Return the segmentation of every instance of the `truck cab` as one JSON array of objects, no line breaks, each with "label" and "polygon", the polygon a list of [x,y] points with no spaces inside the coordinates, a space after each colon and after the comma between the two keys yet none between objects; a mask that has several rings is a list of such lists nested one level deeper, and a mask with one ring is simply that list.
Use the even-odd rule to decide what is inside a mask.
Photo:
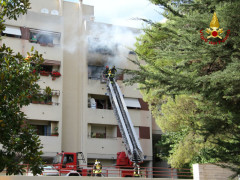
[{"label": "truck cab", "polygon": [[83,156],[82,152],[76,152],[78,153],[70,152],[61,152],[63,153],[59,153],[54,157],[53,164],[54,168],[60,172],[60,174],[66,174],[70,172],[71,171],[75,171],[79,172],[82,176],[86,176],[87,175],[87,171],[82,168],[79,167],[79,161],[82,160],[85,162],[84,156]]}]

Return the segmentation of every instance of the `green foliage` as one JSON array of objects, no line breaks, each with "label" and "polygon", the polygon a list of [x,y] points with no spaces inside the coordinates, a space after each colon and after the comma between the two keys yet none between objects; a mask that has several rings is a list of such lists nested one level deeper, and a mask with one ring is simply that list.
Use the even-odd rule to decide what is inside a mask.
[{"label": "green foliage", "polygon": [[[34,174],[41,173],[42,169],[39,165],[42,165],[42,160],[40,156],[42,153],[41,149],[42,147],[40,140],[35,131],[27,124],[26,115],[20,110],[24,106],[29,105],[30,101],[30,96],[33,96],[39,92],[39,86],[36,82],[40,77],[32,71],[39,68],[39,66],[43,61],[42,55],[32,49],[28,58],[23,57],[20,53],[14,53],[12,49],[4,44],[0,47],[0,143],[3,147],[0,151],[0,172],[5,169],[7,175],[16,174],[22,174],[24,171],[22,164],[30,164],[30,169]],[[0,21],[0,31],[4,30],[4,18],[15,19],[21,14],[25,14],[27,9],[29,8],[29,4],[28,0],[6,0],[0,2],[1,6]],[[31,64],[35,64],[34,69]]]},{"label": "green foliage", "polygon": [[[140,83],[139,88],[143,94],[144,100],[148,102],[151,110],[159,125],[165,133],[160,143],[163,148],[162,156],[168,159],[169,163],[174,167],[182,167],[197,162],[211,162],[220,163],[224,162],[238,172],[240,163],[239,156],[240,147],[239,144],[240,112],[239,108],[240,104],[240,60],[240,38],[239,33],[240,25],[239,21],[240,17],[239,13],[240,1],[234,0],[228,2],[221,0],[177,0],[173,1],[167,0],[151,0],[154,4],[159,5],[165,9],[164,15],[168,20],[165,24],[149,22],[149,27],[144,29],[144,35],[140,36],[136,45],[136,50],[139,60],[130,60],[138,66],[138,70],[125,70],[125,72],[132,75],[132,78],[126,81],[127,84]],[[227,30],[230,30],[229,38],[224,42],[219,43],[215,45],[209,44],[209,41],[218,42],[219,38],[209,39],[207,43],[201,39],[200,34],[201,29],[205,38],[209,35],[204,31],[209,27],[214,12],[216,12],[220,25],[224,32],[221,36],[224,38],[227,34]]]}]

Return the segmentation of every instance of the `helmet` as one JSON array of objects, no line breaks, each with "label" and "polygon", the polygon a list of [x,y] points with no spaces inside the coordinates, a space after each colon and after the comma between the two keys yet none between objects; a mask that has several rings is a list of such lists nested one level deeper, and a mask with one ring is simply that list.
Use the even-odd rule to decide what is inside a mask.
[{"label": "helmet", "polygon": [[95,163],[95,165],[99,164],[99,162],[96,158]]},{"label": "helmet", "polygon": [[109,68],[107,65],[106,68]]}]

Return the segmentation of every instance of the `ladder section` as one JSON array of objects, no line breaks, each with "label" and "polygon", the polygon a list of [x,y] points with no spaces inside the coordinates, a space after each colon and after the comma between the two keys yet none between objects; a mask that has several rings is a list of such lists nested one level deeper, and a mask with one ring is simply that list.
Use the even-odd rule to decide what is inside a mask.
[{"label": "ladder section", "polygon": [[132,162],[134,162],[138,163],[143,161],[143,152],[138,139],[135,132],[133,125],[131,120],[126,106],[124,101],[123,96],[119,87],[113,78],[112,84],[108,79],[107,86],[108,84],[108,90],[111,103],[112,104],[115,116],[116,116],[119,127],[127,152],[127,154],[129,158]]}]

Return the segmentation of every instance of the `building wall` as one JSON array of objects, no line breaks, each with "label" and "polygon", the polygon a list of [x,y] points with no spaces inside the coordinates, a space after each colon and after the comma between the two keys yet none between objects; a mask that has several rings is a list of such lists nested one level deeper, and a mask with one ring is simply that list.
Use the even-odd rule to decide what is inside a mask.
[{"label": "building wall", "polygon": [[[63,92],[64,96],[63,101],[63,136],[62,143],[63,141],[62,151],[78,152],[79,151],[84,152],[85,148],[87,132],[87,125],[88,124],[84,123],[86,118],[84,113],[87,107],[83,104],[87,104],[87,95],[86,91],[87,83],[87,70],[85,54],[86,51],[83,39],[84,35],[84,25],[82,19],[83,18],[82,11],[84,7],[86,12],[88,7],[80,6],[76,3],[64,2],[63,17],[64,15],[64,48],[63,52],[64,60],[64,67],[63,74],[64,72]],[[89,9],[91,12],[91,8],[89,5]]]},{"label": "building wall", "polygon": [[[38,83],[42,90],[48,86],[57,93],[57,95],[53,95],[52,99],[53,105],[39,104],[32,104],[32,103],[28,106],[22,108],[23,112],[26,114],[28,119],[30,119],[33,124],[37,124],[35,122],[46,124],[47,122],[51,127],[51,134],[54,130],[53,128],[57,126],[58,128],[59,136],[44,135],[40,135],[40,137],[43,147],[44,156],[54,156],[56,153],[61,151],[61,142],[62,133],[61,135],[62,123],[62,96],[63,76],[57,78],[53,81],[51,76],[40,76]],[[36,29],[39,31],[43,31],[48,32],[57,33],[61,36],[63,32],[62,23],[62,16],[58,15],[52,15],[51,11],[47,14],[41,12],[41,8],[46,8],[51,10],[54,9],[61,12],[59,4],[61,1],[46,1],[31,0],[31,8],[26,15],[21,15],[17,21],[11,20],[6,21],[5,25],[19,28],[26,28],[29,34],[29,29]],[[1,44],[4,43],[12,48],[16,52],[20,52],[23,56],[27,57],[27,52],[31,52],[30,51],[33,46],[36,51],[43,55],[44,60],[53,60],[57,62],[61,66],[57,66],[57,68],[62,75],[63,73],[63,53],[62,49],[63,45],[61,39],[59,44],[51,47],[47,46],[43,46],[39,44],[30,42],[29,37],[23,39],[23,33],[22,38],[10,37],[4,36],[1,41]]]},{"label": "building wall", "polygon": [[[233,175],[235,173],[231,171],[232,170],[226,168],[222,168],[222,167],[211,164],[193,164],[193,172],[194,180],[223,180],[230,179],[229,177]],[[237,177],[233,179],[240,179]]]}]

